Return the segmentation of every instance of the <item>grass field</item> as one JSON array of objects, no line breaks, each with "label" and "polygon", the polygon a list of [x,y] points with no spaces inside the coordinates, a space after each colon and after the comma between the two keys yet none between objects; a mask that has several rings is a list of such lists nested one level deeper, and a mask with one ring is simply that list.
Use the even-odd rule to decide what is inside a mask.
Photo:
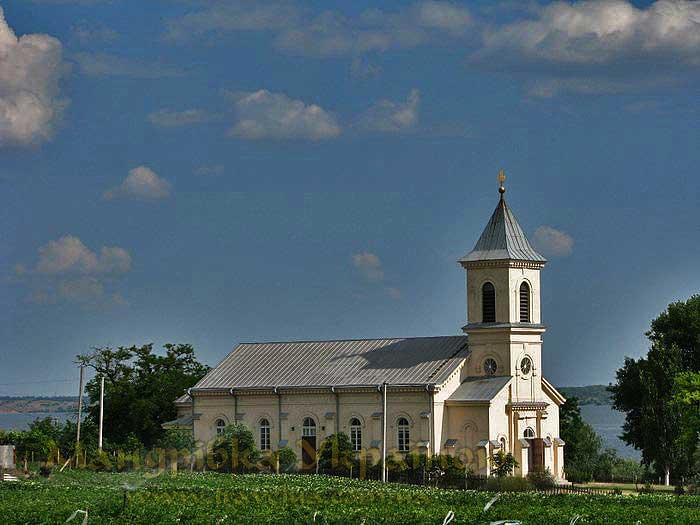
[{"label": "grass field", "polygon": [[[484,505],[494,497],[493,493],[456,491],[326,477],[205,474],[183,474],[152,477],[136,474],[105,474],[73,472],[55,475],[50,478],[0,484],[0,521],[3,525],[26,524],[63,524],[76,509],[89,510],[89,524],[134,524],[185,523],[189,524],[328,523],[410,523],[441,524],[448,511],[455,511],[455,520],[451,523],[488,523],[499,520],[516,519],[526,524],[569,524],[576,515],[580,516],[576,523],[615,524],[656,523],[679,524],[700,523],[700,497],[660,495],[616,496],[563,495],[547,496],[536,493],[505,493],[484,513]],[[81,523],[81,517],[70,523]]]}]

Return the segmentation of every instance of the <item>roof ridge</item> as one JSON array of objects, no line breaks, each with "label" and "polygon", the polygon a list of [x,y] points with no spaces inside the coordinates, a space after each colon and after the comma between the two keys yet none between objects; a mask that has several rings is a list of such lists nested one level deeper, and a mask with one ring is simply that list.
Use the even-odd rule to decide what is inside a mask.
[{"label": "roof ridge", "polygon": [[404,337],[386,337],[364,338],[331,339],[307,340],[289,340],[267,341],[250,341],[240,342],[235,346],[246,345],[258,345],[281,344],[315,343],[330,343],[345,342],[368,341],[394,341],[405,340],[428,339],[461,338],[468,338],[468,335],[453,334],[455,335],[418,336]]}]

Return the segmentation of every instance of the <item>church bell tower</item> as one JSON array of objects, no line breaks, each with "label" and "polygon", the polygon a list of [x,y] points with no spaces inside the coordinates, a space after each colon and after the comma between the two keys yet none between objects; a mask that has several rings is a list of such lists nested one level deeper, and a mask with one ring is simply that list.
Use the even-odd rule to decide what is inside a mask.
[{"label": "church bell tower", "polygon": [[514,378],[512,394],[513,400],[538,401],[541,391],[541,357],[542,335],[546,330],[541,321],[540,304],[540,272],[547,260],[532,247],[505,199],[504,175],[502,170],[499,174],[499,187],[500,199],[488,223],[472,251],[458,261],[466,271],[468,323],[462,329],[469,337],[470,356],[466,373],[471,376],[510,376]]}]

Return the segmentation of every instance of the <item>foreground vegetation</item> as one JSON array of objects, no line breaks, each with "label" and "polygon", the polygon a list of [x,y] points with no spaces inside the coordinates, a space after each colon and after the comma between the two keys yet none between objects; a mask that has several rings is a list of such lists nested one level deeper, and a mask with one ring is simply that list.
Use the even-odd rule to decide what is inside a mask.
[{"label": "foreground vegetation", "polygon": [[531,492],[502,494],[487,511],[483,509],[495,495],[488,492],[468,492],[310,475],[235,475],[214,473],[149,476],[135,473],[126,474],[78,472],[74,471],[15,483],[0,483],[0,514],[7,525],[64,523],[73,512],[79,509],[89,511],[89,523],[122,524],[188,523],[195,524],[240,523],[441,523],[450,510],[455,513],[455,523],[486,523],[515,518],[525,524],[567,524],[578,514],[578,523],[596,524],[619,523],[696,523],[700,510],[700,497],[682,497],[654,495],[622,496],[545,495]]}]

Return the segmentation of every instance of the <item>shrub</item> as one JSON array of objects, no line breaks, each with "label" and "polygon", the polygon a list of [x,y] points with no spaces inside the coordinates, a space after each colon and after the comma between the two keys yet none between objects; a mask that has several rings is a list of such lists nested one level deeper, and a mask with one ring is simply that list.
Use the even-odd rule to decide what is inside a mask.
[{"label": "shrub", "polygon": [[45,465],[41,465],[39,469],[39,474],[43,477],[47,478],[51,475],[52,471],[51,467]]},{"label": "shrub", "polygon": [[541,471],[533,471],[528,474],[527,478],[533,486],[539,490],[551,488],[555,486],[554,478],[548,468],[547,470]]},{"label": "shrub", "polygon": [[108,454],[104,451],[98,451],[95,455],[90,462],[88,469],[101,472],[108,472],[113,470],[113,466]]},{"label": "shrub", "polygon": [[352,449],[352,445],[347,434],[341,432],[331,435],[324,439],[319,450],[319,468],[325,473],[348,474],[353,464],[354,453]]},{"label": "shrub", "polygon": [[486,490],[498,492],[520,492],[533,490],[533,484],[528,479],[517,476],[509,476],[507,477],[491,477],[486,480],[485,487]]},{"label": "shrub", "polygon": [[235,423],[225,427],[223,432],[215,441],[212,447],[214,464],[217,470],[224,472],[236,472],[240,473],[249,472],[253,472],[257,470],[257,465],[261,458],[259,450],[257,448],[253,434],[243,423]]},{"label": "shrub", "polygon": [[283,447],[276,452],[279,462],[279,469],[280,473],[291,473],[295,471],[297,464],[297,457],[295,453],[291,448],[287,447]]},{"label": "shrub", "polygon": [[518,465],[518,463],[511,453],[506,453],[502,450],[500,450],[491,456],[492,461],[491,474],[500,478],[510,476]]}]

